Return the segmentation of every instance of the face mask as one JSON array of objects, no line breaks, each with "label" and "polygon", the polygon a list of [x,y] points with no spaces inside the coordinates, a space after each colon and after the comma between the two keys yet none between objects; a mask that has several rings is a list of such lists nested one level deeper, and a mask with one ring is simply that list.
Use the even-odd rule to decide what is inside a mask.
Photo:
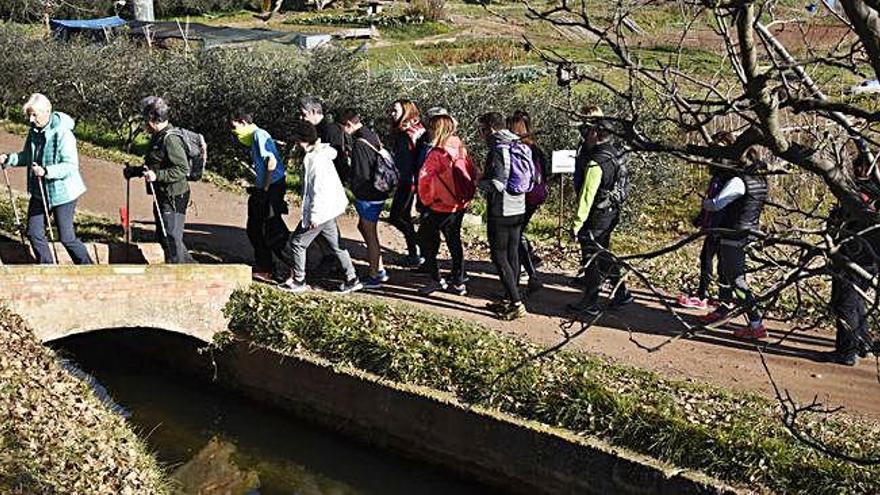
[{"label": "face mask", "polygon": [[240,143],[246,146],[252,146],[254,139],[254,134],[257,128],[256,124],[250,124],[233,129],[233,133],[237,138]]}]

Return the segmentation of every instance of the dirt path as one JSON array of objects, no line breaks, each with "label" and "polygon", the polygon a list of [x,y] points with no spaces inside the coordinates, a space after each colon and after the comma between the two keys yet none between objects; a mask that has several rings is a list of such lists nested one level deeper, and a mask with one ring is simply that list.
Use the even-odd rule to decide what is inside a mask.
[{"label": "dirt path", "polygon": [[[595,326],[572,342],[570,347],[606,357],[614,361],[656,371],[665,376],[712,383],[738,389],[770,393],[770,387],[754,346],[733,337],[730,331],[714,331],[674,343],[658,352],[649,354],[630,341],[630,337],[644,345],[657,344],[676,332],[676,323],[651,296],[637,294],[637,303],[608,314]],[[397,256],[387,251],[401,252],[401,236],[384,223],[380,229],[391,279],[390,285],[374,295],[408,302],[430,310],[476,320],[500,332],[526,337],[542,344],[557,343],[562,337],[560,329],[565,305],[577,299],[578,293],[566,285],[567,273],[545,273],[547,287],[528,301],[529,317],[515,322],[501,322],[492,318],[483,307],[487,299],[502,289],[486,260],[470,260],[467,267],[472,279],[468,298],[445,294],[423,297],[416,290],[425,280],[394,265]],[[842,405],[850,412],[880,419],[880,389],[874,362],[866,360],[855,369],[815,361],[815,351],[832,349],[834,336],[827,332],[797,333],[783,344],[769,347],[766,352],[768,363],[778,383],[802,401],[810,401],[815,394],[829,405]],[[249,261],[251,250],[244,232],[246,205],[243,197],[199,182],[193,186],[193,205],[188,216],[187,243],[190,247],[222,246],[223,261]],[[81,168],[89,190],[79,203],[82,210],[117,219],[119,207],[124,204],[124,182],[121,177],[121,165],[81,156]],[[132,182],[132,219],[143,222],[144,231],[152,231],[149,198],[143,194],[143,183]],[[341,230],[355,258],[364,258],[354,216],[345,216],[340,221]],[[0,150],[20,149],[23,138],[0,131]],[[24,190],[23,169],[11,171],[15,189]],[[297,221],[291,217],[288,224],[293,225]]]}]

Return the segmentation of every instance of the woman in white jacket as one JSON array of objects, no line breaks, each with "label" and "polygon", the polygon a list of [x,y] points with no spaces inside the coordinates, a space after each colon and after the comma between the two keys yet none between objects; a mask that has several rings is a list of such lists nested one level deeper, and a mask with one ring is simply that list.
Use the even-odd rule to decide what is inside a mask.
[{"label": "woman in white jacket", "polygon": [[347,293],[359,290],[363,288],[357,277],[349,252],[339,246],[339,235],[336,218],[344,213],[348,203],[347,198],[333,161],[337,152],[330,144],[319,142],[316,129],[312,124],[304,121],[295,121],[292,130],[292,141],[306,152],[303,162],[302,199],[302,218],[282,253],[282,260],[292,268],[292,276],[280,286],[289,291],[298,293],[310,290],[305,281],[306,252],[311,243],[319,236],[323,236],[338,259],[346,275],[346,281],[340,287],[340,292]]}]

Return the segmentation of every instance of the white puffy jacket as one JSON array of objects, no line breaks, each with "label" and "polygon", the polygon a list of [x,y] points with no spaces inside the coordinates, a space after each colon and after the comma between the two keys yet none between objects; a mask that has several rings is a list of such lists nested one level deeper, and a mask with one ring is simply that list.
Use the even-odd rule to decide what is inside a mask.
[{"label": "white puffy jacket", "polygon": [[338,152],[329,144],[323,143],[319,140],[313,146],[309,148],[303,160],[304,168],[303,186],[302,227],[308,228],[312,225],[320,225],[337,217],[344,213],[348,205],[348,200],[333,162]]}]

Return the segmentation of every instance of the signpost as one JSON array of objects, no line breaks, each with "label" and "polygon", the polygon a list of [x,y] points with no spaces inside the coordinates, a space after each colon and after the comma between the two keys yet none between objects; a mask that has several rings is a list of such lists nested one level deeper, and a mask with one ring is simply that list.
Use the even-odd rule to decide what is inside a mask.
[{"label": "signpost", "polygon": [[560,194],[557,239],[557,243],[561,246],[563,237],[564,225],[563,227],[564,217],[564,179],[563,174],[575,173],[575,166],[576,150],[556,150],[552,152],[551,170],[551,174],[557,174],[559,177],[559,188]]}]

